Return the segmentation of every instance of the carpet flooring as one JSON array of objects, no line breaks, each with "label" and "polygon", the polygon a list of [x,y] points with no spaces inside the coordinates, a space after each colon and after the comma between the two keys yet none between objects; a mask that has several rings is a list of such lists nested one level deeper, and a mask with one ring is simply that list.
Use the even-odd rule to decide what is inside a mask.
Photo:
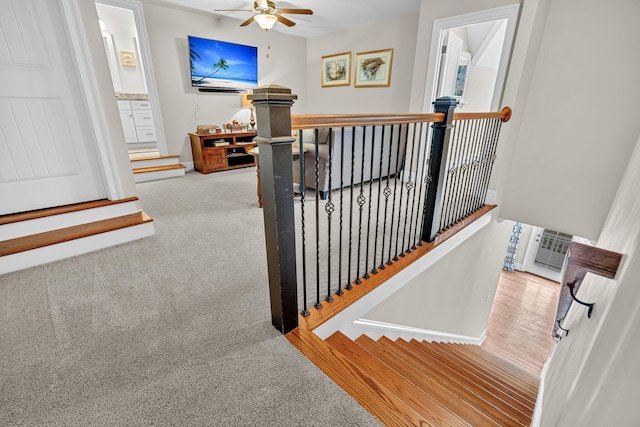
[{"label": "carpet flooring", "polygon": [[0,426],[144,426],[148,425],[207,426],[370,426],[380,423],[303,356],[271,326],[262,212],[257,206],[255,172],[253,168],[203,175],[190,171],[184,177],[137,184],[141,207],[154,218],[156,236],[68,259],[0,276]]}]

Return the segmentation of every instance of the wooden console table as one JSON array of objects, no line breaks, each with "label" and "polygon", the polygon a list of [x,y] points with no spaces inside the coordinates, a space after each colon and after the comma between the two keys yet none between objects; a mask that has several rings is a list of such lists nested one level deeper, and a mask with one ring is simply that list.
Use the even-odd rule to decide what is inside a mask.
[{"label": "wooden console table", "polygon": [[255,132],[244,132],[205,134],[189,133],[190,138],[195,169],[199,172],[205,174],[213,172],[248,167],[257,165],[256,158],[248,152],[258,145],[252,141],[257,134]]}]

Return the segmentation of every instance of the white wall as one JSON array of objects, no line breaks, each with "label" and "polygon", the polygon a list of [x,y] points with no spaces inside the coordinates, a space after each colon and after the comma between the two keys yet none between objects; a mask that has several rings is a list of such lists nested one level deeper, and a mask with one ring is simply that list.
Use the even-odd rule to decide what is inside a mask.
[{"label": "white wall", "polygon": [[275,31],[265,32],[256,25],[240,28],[240,21],[183,8],[168,7],[160,4],[144,3],[145,19],[149,36],[152,59],[169,154],[179,154],[182,162],[193,161],[188,133],[195,131],[198,124],[224,124],[234,119],[249,122],[249,110],[241,108],[241,94],[202,93],[191,87],[190,78],[189,55],[187,36],[191,35],[259,47],[259,85],[277,84],[291,88],[299,97],[292,110],[295,115],[305,112],[306,89],[306,39],[286,35]]},{"label": "white wall", "polygon": [[391,296],[364,315],[364,319],[478,338],[482,335],[485,330],[507,247],[512,227],[506,222],[499,224],[494,221],[464,242],[457,248]]},{"label": "white wall", "polygon": [[[307,46],[307,113],[312,114],[381,113],[409,113],[409,102],[411,95],[411,78],[413,71],[413,57],[415,50],[418,20],[418,16],[413,14],[387,20],[382,23],[373,24],[308,39]],[[355,71],[353,67],[356,53],[379,50],[393,48],[393,54],[390,87],[380,87],[354,88]],[[351,86],[321,87],[321,57],[351,51]]]},{"label": "white wall", "polygon": [[606,425],[627,426],[637,425],[640,414],[637,380],[640,376],[640,360],[637,356],[637,344],[640,337],[640,288],[637,281],[640,273],[640,139],[638,139],[618,192],[610,210],[597,246],[624,254],[622,263],[615,280],[588,274],[579,291],[578,297],[583,300],[596,303],[591,319],[586,318],[586,308],[573,304],[562,325],[572,331],[558,343],[546,374],[540,426],[602,426]]},{"label": "white wall", "polygon": [[[102,4],[96,4],[99,18],[105,23],[105,31],[112,35],[116,56],[115,60],[117,67],[122,87],[121,91],[128,93],[147,93],[147,89],[141,59],[136,40],[138,36],[133,11],[129,9],[120,8]],[[120,61],[120,51],[127,51],[134,52],[137,66],[123,66]]]},{"label": "white wall", "polygon": [[513,112],[520,117],[520,128],[505,142],[514,148],[502,195],[501,216],[594,239],[598,237],[640,129],[640,104],[636,101],[640,96],[640,83],[628,73],[640,66],[640,56],[636,54],[640,31],[637,21],[640,16],[640,3],[628,0],[618,0],[604,4],[596,0],[580,2],[579,8],[573,2],[551,2],[539,50],[535,57],[529,95]]}]

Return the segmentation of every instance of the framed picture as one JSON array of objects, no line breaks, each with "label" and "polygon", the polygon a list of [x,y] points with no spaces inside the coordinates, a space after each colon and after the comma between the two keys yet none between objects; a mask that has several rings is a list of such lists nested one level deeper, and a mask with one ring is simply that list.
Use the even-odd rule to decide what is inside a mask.
[{"label": "framed picture", "polygon": [[355,58],[355,87],[379,87],[390,86],[391,71],[392,63],[393,49],[385,49],[387,50],[372,51],[370,52],[356,53]]},{"label": "framed picture", "polygon": [[321,60],[321,79],[322,87],[342,86],[346,86],[350,85],[350,66],[351,52],[344,52],[346,53],[334,54],[336,55],[323,56]]},{"label": "framed picture", "polygon": [[454,91],[454,95],[457,99],[461,100],[463,99],[468,77],[469,66],[471,57],[470,53],[462,51],[459,56],[457,66],[456,73],[456,77]]},{"label": "framed picture", "polygon": [[135,67],[136,65],[136,60],[134,52],[121,50],[120,52],[119,50],[121,65],[126,66],[130,66]]}]

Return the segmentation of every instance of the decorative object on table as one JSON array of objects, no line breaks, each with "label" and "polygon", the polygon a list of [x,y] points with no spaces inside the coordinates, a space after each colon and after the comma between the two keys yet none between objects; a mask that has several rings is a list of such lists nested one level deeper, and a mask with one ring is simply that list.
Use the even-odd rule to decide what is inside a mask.
[{"label": "decorative object on table", "polygon": [[343,86],[350,86],[350,67],[351,51],[338,54],[323,56],[321,60],[321,81],[322,87]]},{"label": "decorative object on table", "polygon": [[391,71],[392,63],[393,49],[387,49],[384,50],[356,53],[355,58],[355,87],[386,87],[390,86]]},{"label": "decorative object on table", "polygon": [[237,120],[233,120],[232,123],[226,123],[225,125],[226,129],[232,132],[239,132],[243,131],[243,126]]},{"label": "decorative object on table", "polygon": [[197,133],[200,134],[214,134],[221,133],[221,130],[220,126],[216,125],[198,125],[197,128]]},{"label": "decorative object on table", "polygon": [[255,120],[252,101],[248,99],[248,93],[243,93],[242,95],[241,102],[241,106],[244,108],[250,108],[250,122],[251,129],[249,130],[254,130],[255,126]]},{"label": "decorative object on table", "polygon": [[121,50],[119,52],[121,65],[126,66],[136,67],[136,62],[135,55],[133,51],[125,51]]},{"label": "decorative object on table", "polygon": [[271,29],[278,21],[289,27],[296,25],[296,23],[283,16],[282,14],[297,14],[312,15],[313,13],[312,9],[290,8],[279,8],[276,6],[276,2],[269,0],[257,0],[253,2],[253,9],[251,10],[244,9],[240,10],[214,10],[214,12],[253,12],[256,14],[239,25],[242,26],[246,26],[255,21],[263,30],[267,31]]}]

